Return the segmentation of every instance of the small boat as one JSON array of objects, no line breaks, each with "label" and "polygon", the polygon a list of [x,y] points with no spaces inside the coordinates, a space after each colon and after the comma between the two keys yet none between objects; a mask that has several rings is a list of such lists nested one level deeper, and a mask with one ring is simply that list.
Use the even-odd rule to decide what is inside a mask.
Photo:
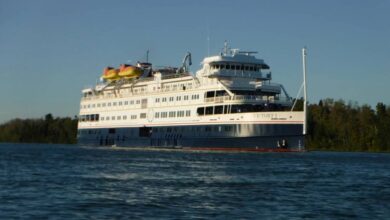
[{"label": "small boat", "polygon": [[119,70],[112,67],[106,67],[103,72],[102,78],[110,81],[117,80],[119,78],[118,74]]},{"label": "small boat", "polygon": [[137,77],[139,77],[142,73],[143,72],[142,69],[131,65],[123,64],[120,66],[120,70],[118,74],[121,77],[125,77],[123,78],[129,79]]}]

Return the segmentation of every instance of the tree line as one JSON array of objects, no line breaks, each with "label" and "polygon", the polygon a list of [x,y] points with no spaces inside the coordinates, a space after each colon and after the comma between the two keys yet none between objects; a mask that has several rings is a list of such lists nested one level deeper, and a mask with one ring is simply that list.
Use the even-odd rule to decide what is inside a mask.
[{"label": "tree line", "polygon": [[59,143],[72,144],[76,143],[77,127],[77,118],[64,117],[62,118],[59,117],[53,118],[52,114],[47,114],[44,118],[38,119],[14,119],[6,123],[0,125],[0,142],[27,143]]},{"label": "tree line", "polygon": [[325,99],[320,100],[318,104],[310,104],[308,107],[308,135],[306,139],[308,150],[327,150],[350,151],[390,151],[390,107],[378,102],[374,110],[368,105],[364,105],[360,106],[356,103],[351,102],[347,103],[342,100]]},{"label": "tree line", "polygon": [[[374,109],[368,105],[359,105],[352,102],[346,103],[342,100],[327,99],[320,100],[318,104],[308,104],[308,134],[306,138],[306,146],[308,150],[325,150],[348,151],[390,151],[390,107],[382,103],[378,103]],[[77,117],[73,118],[66,117],[62,118],[58,117],[54,119],[51,114],[47,114],[44,118],[38,119],[15,119],[0,125],[0,142],[51,143],[58,143],[73,144],[77,142],[76,138],[77,134]],[[302,99],[297,101],[296,110],[302,110]]]}]

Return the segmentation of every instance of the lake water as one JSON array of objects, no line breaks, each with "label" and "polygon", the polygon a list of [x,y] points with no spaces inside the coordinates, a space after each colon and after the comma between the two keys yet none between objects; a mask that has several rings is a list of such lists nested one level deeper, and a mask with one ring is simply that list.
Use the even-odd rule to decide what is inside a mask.
[{"label": "lake water", "polygon": [[95,148],[70,145],[0,144],[0,219],[7,219],[154,219],[299,219],[303,218],[326,219],[390,219],[390,154],[370,153],[344,153],[322,152],[288,153],[223,153],[172,151],[133,150],[124,148]]}]

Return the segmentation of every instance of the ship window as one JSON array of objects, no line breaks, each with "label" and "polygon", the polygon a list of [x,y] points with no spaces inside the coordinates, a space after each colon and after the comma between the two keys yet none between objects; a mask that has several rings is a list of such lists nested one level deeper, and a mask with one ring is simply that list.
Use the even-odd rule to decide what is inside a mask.
[{"label": "ship window", "polygon": [[184,98],[184,100],[188,100],[188,95],[185,95]]},{"label": "ship window", "polygon": [[163,99],[162,97],[162,102],[166,102],[166,97],[164,97]]},{"label": "ship window", "polygon": [[115,116],[113,116],[112,115],[111,120],[115,120]]},{"label": "ship window", "polygon": [[170,113],[169,111],[169,117],[171,118],[172,117],[176,117],[176,112],[175,111],[171,111]]},{"label": "ship window", "polygon": [[160,114],[161,113],[157,112],[155,114],[155,118],[159,118]]},{"label": "ship window", "polygon": [[234,66],[233,64],[231,67],[232,70],[235,70],[236,68],[235,64]]},{"label": "ship window", "polygon": [[223,106],[215,106],[214,114],[223,114]]},{"label": "ship window", "polygon": [[167,112],[162,112],[161,114],[161,118],[167,118]]},{"label": "ship window", "polygon": [[245,70],[248,71],[249,67],[247,66],[245,66]]},{"label": "ship window", "polygon": [[198,116],[199,115],[204,115],[204,107],[201,107],[197,109]]},{"label": "ship window", "polygon": [[130,103],[127,101],[125,101],[124,104],[127,105]]},{"label": "ship window", "polygon": [[140,100],[136,100],[136,104],[140,104]]},{"label": "ship window", "polygon": [[184,117],[184,111],[178,111],[177,113],[177,117]]},{"label": "ship window", "polygon": [[140,118],[142,119],[146,118],[146,113],[140,113]]},{"label": "ship window", "polygon": [[108,106],[112,106],[111,105],[110,101],[109,103],[107,103]]},{"label": "ship window", "polygon": [[170,97],[169,99],[170,103],[172,101],[174,101],[174,97]]},{"label": "ship window", "polygon": [[228,63],[226,66],[226,69],[230,69],[230,65]]},{"label": "ship window", "polygon": [[131,119],[137,119],[137,115],[131,115]]},{"label": "ship window", "polygon": [[251,71],[253,71],[253,66],[250,66],[249,69]]},{"label": "ship window", "polygon": [[206,107],[205,114],[208,115],[212,115],[213,113],[213,106],[208,106],[210,107]]},{"label": "ship window", "polygon": [[119,106],[122,106],[122,102],[119,102]]},{"label": "ship window", "polygon": [[121,116],[117,116],[117,120],[121,120]]},{"label": "ship window", "polygon": [[123,117],[123,120],[127,120],[127,116],[125,114]]},{"label": "ship window", "polygon": [[132,99],[130,102],[130,105],[133,105],[134,103],[134,101]]},{"label": "ship window", "polygon": [[116,106],[118,104],[115,102],[113,102],[113,106]]},{"label": "ship window", "polygon": [[98,102],[97,107],[101,107],[101,104],[99,103]]},{"label": "ship window", "polygon": [[222,63],[220,66],[220,69],[224,69],[225,67],[224,63],[223,65]]},{"label": "ship window", "polygon": [[176,101],[181,101],[181,96],[177,96],[176,99]]},{"label": "ship window", "polygon": [[219,69],[221,67],[217,64],[215,65],[216,69]]},{"label": "ship window", "polygon": [[158,103],[160,102],[160,98],[156,98],[155,102]]},{"label": "ship window", "polygon": [[109,120],[110,119],[109,116],[106,116],[106,120]]},{"label": "ship window", "polygon": [[228,112],[228,107],[230,106],[226,105],[224,106],[224,110],[223,114],[227,114]]},{"label": "ship window", "polygon": [[186,117],[189,117],[191,113],[190,109],[189,111],[188,109],[186,112]]}]

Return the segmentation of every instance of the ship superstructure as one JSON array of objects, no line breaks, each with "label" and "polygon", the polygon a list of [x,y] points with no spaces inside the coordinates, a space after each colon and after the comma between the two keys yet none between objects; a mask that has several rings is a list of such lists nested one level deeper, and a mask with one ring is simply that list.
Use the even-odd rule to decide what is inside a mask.
[{"label": "ship superstructure", "polygon": [[191,63],[191,53],[186,54],[181,68],[170,68],[154,69],[150,63],[138,63],[134,66],[128,66],[122,65],[120,69],[110,68],[105,69],[102,81],[95,86],[82,91],[78,129],[78,144],[92,145],[125,146],[141,147],[145,146],[160,147],[178,147],[200,149],[278,149],[300,150],[304,149],[304,137],[303,133],[305,113],[300,111],[291,111],[292,99],[281,84],[271,82],[272,76],[269,65],[254,56],[255,52],[229,49],[226,44],[223,52],[219,55],[207,57],[203,60],[201,69],[194,74],[190,73],[188,68]]}]

